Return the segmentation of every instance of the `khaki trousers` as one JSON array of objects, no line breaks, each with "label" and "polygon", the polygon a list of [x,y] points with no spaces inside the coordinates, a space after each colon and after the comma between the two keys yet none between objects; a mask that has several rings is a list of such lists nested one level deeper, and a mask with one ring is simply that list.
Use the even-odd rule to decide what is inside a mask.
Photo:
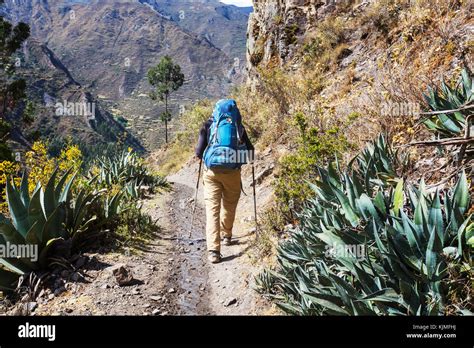
[{"label": "khaki trousers", "polygon": [[223,237],[232,237],[232,230],[235,218],[236,210],[241,191],[241,171],[237,170],[216,168],[210,169],[205,168],[203,177],[206,212],[206,238],[208,251],[215,251],[220,252],[221,232]]}]

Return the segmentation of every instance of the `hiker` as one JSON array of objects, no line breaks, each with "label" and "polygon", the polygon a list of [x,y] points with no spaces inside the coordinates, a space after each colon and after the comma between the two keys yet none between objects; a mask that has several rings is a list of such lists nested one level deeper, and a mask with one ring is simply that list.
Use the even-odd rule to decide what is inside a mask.
[{"label": "hiker", "polygon": [[242,188],[241,179],[241,166],[253,160],[254,148],[242,124],[241,116],[235,100],[224,99],[217,102],[212,115],[203,125],[200,131],[198,144],[195,151],[196,157],[204,161],[204,173],[203,177],[206,212],[206,237],[209,262],[218,264],[221,260],[221,232],[224,245],[232,245],[232,232],[236,211]]}]

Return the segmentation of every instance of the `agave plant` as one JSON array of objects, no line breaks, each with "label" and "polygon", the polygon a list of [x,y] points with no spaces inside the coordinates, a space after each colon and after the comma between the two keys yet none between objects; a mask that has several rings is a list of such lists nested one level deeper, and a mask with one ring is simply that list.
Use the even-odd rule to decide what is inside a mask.
[{"label": "agave plant", "polygon": [[144,165],[143,160],[134,153],[130,151],[123,151],[122,153],[108,157],[102,157],[98,159],[97,165],[99,172],[94,179],[101,187],[110,187],[114,185],[118,185],[124,188],[126,193],[132,198],[139,198],[141,194],[141,188],[147,186],[151,190],[157,187],[167,187],[167,182],[163,178],[151,174],[146,166]]},{"label": "agave plant", "polygon": [[147,174],[147,169],[142,163],[140,158],[132,152],[128,151],[123,151],[122,153],[108,157],[103,157],[98,159],[100,173],[98,177],[98,182],[103,183],[108,186],[115,184],[128,182],[137,179],[143,179]]},{"label": "agave plant", "polygon": [[463,70],[458,84],[453,89],[442,81],[440,89],[434,88],[429,88],[428,94],[424,95],[426,101],[431,111],[447,111],[444,113],[435,114],[424,120],[424,123],[429,129],[438,133],[443,137],[456,137],[463,136],[467,121],[469,116],[474,115],[474,109],[468,106],[473,106],[474,100],[474,79],[469,74],[467,70]]},{"label": "agave plant", "polygon": [[89,208],[99,196],[98,192],[88,193],[82,190],[74,200],[71,189],[75,176],[68,170],[56,184],[57,169],[52,175],[47,184],[43,187],[38,183],[31,196],[28,190],[28,176],[24,174],[21,181],[20,187],[16,187],[14,181],[8,181],[6,185],[7,200],[11,221],[0,214],[0,244],[31,245],[36,246],[40,257],[36,262],[23,258],[0,258],[0,263],[3,269],[0,275],[0,287],[7,288],[13,275],[4,276],[6,272],[12,272],[19,275],[35,270],[47,267],[50,250],[59,242],[74,238],[86,232],[95,219],[90,213]]},{"label": "agave plant", "polygon": [[[368,190],[370,184],[374,184],[380,187],[386,187],[387,185],[393,185],[398,177],[402,175],[405,168],[409,166],[409,156],[401,156],[398,151],[398,150],[394,152],[388,144],[384,136],[380,135],[373,143],[368,144],[366,148],[361,151],[361,153],[349,162],[348,166],[356,172],[359,178],[364,178],[363,182]],[[370,180],[370,183],[365,180],[366,179]],[[397,173],[397,171],[401,171],[401,173]]]},{"label": "agave plant", "polygon": [[140,198],[141,192],[142,183],[137,181],[139,180],[137,179],[135,179],[131,181],[127,183],[126,182],[124,189],[128,196],[134,199],[136,199]]},{"label": "agave plant", "polygon": [[[407,186],[399,179],[391,185],[373,169],[383,165],[385,172],[395,174],[392,164],[381,159],[390,157],[387,153],[379,158],[380,163],[368,161],[364,152],[354,163],[359,162],[359,167],[351,167],[343,173],[331,166],[326,170],[320,169],[320,181],[313,185],[315,197],[309,201],[300,216],[300,224],[289,240],[278,248],[278,267],[276,271],[267,270],[257,277],[258,290],[274,299],[283,310],[293,314],[308,315],[425,315],[442,314],[447,301],[446,268],[450,256],[456,259],[466,258],[466,247],[468,232],[473,229],[472,216],[466,216],[470,199],[466,175],[462,173],[455,188],[449,191],[428,193],[422,182],[419,187]],[[361,247],[362,255],[355,252],[354,246]]]},{"label": "agave plant", "polygon": [[107,220],[119,215],[119,214],[125,210],[122,203],[124,195],[125,195],[124,191],[120,191],[112,196],[113,197],[106,197],[104,201],[104,213],[105,217]]}]

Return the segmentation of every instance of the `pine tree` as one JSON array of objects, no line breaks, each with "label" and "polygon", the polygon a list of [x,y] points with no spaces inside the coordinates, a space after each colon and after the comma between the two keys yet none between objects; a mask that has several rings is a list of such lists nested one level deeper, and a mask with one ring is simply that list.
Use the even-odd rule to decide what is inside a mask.
[{"label": "pine tree", "polygon": [[160,117],[165,124],[165,140],[168,144],[168,123],[171,119],[171,114],[169,111],[169,98],[171,93],[178,90],[184,83],[184,75],[181,71],[181,67],[173,62],[172,58],[168,56],[164,56],[157,66],[148,70],[148,81],[155,89],[150,93],[150,97],[154,100],[160,99],[159,100],[165,103],[165,110]]}]

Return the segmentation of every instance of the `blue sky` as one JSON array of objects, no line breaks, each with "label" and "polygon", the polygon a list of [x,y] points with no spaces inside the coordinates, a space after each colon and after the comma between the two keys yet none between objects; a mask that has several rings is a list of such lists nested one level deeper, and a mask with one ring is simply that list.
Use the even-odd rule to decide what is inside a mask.
[{"label": "blue sky", "polygon": [[232,4],[238,6],[253,6],[252,4],[252,0],[221,0],[221,2],[228,4]]}]

